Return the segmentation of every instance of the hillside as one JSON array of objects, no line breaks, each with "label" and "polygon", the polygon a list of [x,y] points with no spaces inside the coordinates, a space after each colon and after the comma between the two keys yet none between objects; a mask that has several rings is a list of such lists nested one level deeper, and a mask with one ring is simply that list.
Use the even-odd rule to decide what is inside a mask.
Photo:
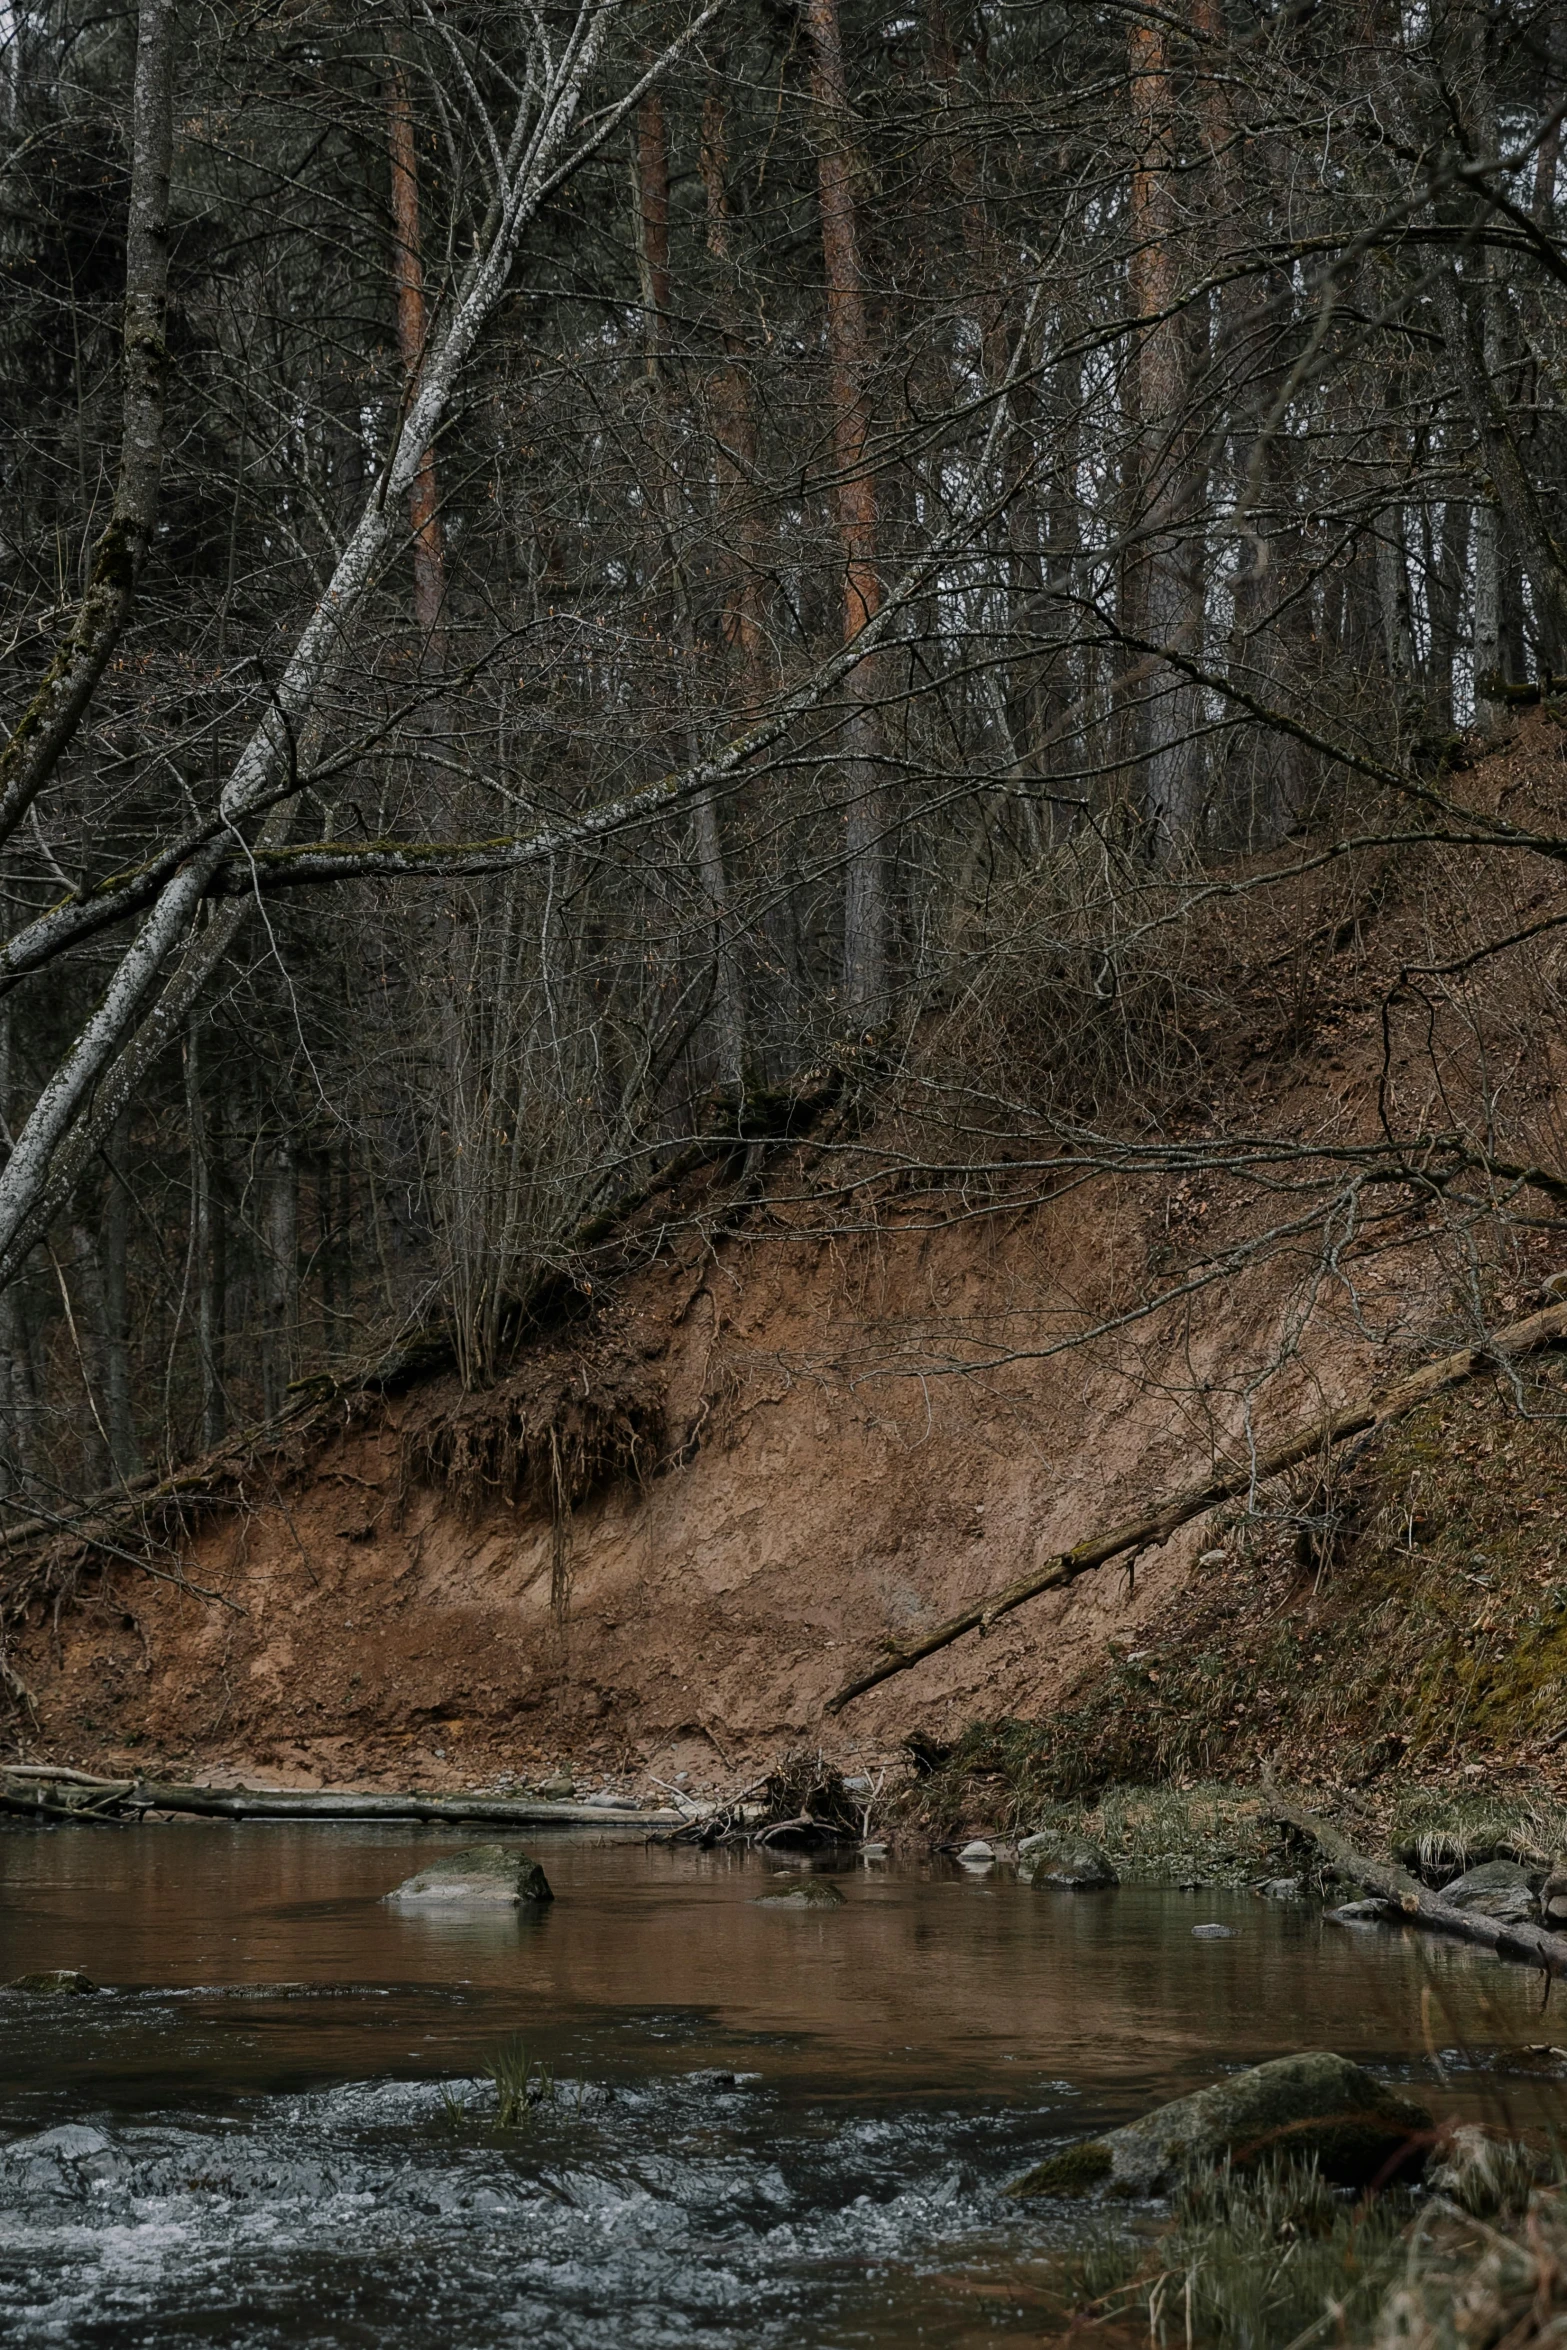
[{"label": "hillside", "polygon": [[[1027,1756],[1040,1788],[1128,1776],[1249,1771],[1276,1752],[1307,1774],[1353,1751],[1362,1766],[1558,1768],[1559,1545],[1567,1485],[1555,1379],[1483,1382],[1321,1472],[1032,1605],[825,1720],[824,1701],[882,1640],[919,1630],[1194,1474],[1250,1430],[1261,1440],[1528,1303],[1566,1259],[1547,1178],[1499,1196],[1495,1172],[1353,1201],[1303,1171],[1373,1144],[1387,1084],[1414,1093],[1436,1062],[1422,1038],[1384,1050],[1384,1007],[1431,936],[1507,930],[1514,879],[1498,866],[1484,907],[1436,864],[1383,858],[1334,873],[1284,930],[1265,890],[1245,897],[1212,935],[1209,982],[1247,1010],[1205,1036],[1199,991],[1177,1088],[1145,1123],[1160,1159],[1039,1175],[1036,1142],[986,1178],[939,1170],[897,1095],[837,1158],[786,1146],[745,1189],[706,1175],[646,1210],[619,1272],[525,1346],[500,1384],[465,1394],[450,1369],[392,1391],[366,1384],[285,1443],[259,1444],[138,1556],[55,1548],[12,1635],[11,1664],[33,1696],[12,1734],[61,1761],[162,1763],[208,1774],[454,1786],[552,1770],[733,1787],[786,1746],[820,1742],[847,1770],[893,1767],[910,1733],[941,1745],[982,1719],[1044,1723]],[[1486,964],[1487,995],[1441,1066],[1455,1071],[1511,1042],[1518,1125],[1550,1165],[1560,1038],[1518,1006],[1554,981],[1554,947],[1532,944]],[[1473,804],[1555,813],[1567,782],[1556,725],[1543,714],[1459,782]],[[1268,1183],[1255,1180],[1257,1136],[1277,1147]],[[1531,874],[1533,927],[1554,908]]]}]

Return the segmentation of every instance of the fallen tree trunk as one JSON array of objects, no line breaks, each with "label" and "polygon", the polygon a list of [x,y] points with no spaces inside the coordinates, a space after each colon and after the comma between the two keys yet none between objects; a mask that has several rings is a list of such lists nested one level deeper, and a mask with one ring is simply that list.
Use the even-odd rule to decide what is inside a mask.
[{"label": "fallen tree trunk", "polygon": [[1567,1938],[1529,1924],[1507,1924],[1443,1901],[1401,1867],[1362,1856],[1331,1824],[1268,1790],[1268,1815],[1310,1838],[1339,1871],[1370,1887],[1403,1919],[1487,1948],[1499,1956],[1545,1970],[1553,1978],[1567,1973]]},{"label": "fallen tree trunk", "polygon": [[236,1820],[425,1822],[509,1826],[578,1825],[661,1827],[681,1824],[684,1815],[676,1810],[619,1810],[589,1803],[533,1798],[325,1792],[286,1789],[216,1788],[134,1779],[95,1779],[81,1772],[26,1766],[0,1769],[0,1808],[23,1815],[81,1818],[140,1818],[150,1811]]},{"label": "fallen tree trunk", "polygon": [[1044,1566],[970,1606],[913,1643],[889,1645],[876,1665],[840,1688],[825,1704],[829,1714],[974,1630],[987,1631],[993,1623],[1031,1599],[1117,1559],[1166,1542],[1182,1526],[1340,1443],[1403,1416],[1434,1396],[1481,1373],[1567,1339],[1567,1303],[1557,1304],[1501,1329],[1481,1344],[1441,1357],[1380,1393],[1313,1421],[1276,1446],[1166,1498],[1145,1513],[1054,1557]]}]

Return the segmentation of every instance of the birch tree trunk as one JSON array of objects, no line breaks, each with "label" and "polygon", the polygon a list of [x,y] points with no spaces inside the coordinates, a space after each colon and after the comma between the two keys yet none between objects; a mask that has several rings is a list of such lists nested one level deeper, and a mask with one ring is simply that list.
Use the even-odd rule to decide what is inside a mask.
[{"label": "birch tree trunk", "polygon": [[[496,167],[495,192],[482,234],[453,295],[444,332],[433,340],[379,485],[366,501],[322,595],[298,634],[258,723],[218,795],[217,822],[163,883],[88,1020],[42,1086],[0,1178],[0,1278],[7,1277],[30,1219],[42,1203],[63,1144],[90,1104],[96,1087],[137,1026],[166,964],[186,937],[240,827],[292,794],[300,736],[335,665],[350,656],[354,621],[390,546],[397,512],[411,493],[469,356],[506,288],[518,242],[549,192],[617,129],[642,95],[640,84],[599,113],[573,156],[564,153],[569,133],[614,17],[613,0],[586,0],[558,48],[540,49],[511,126],[485,125]],[[648,72],[655,76],[699,34],[720,2],[712,0]]]}]

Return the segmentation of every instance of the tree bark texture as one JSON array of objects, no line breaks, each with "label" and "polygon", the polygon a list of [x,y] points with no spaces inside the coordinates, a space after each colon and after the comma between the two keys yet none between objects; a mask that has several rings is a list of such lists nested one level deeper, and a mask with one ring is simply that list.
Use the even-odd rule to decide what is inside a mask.
[{"label": "tree bark texture", "polygon": [[678,1810],[618,1810],[594,1804],[536,1798],[453,1797],[257,1788],[228,1789],[133,1779],[108,1779],[69,1768],[42,1766],[0,1767],[0,1807],[15,1814],[79,1819],[140,1816],[150,1811],[236,1820],[295,1820],[325,1823],[366,1820],[489,1823],[506,1826],[561,1825],[638,1829],[678,1827],[688,1815]]},{"label": "tree bark texture", "polygon": [[725,355],[712,381],[718,535],[726,589],[721,628],[724,643],[738,660],[743,684],[743,707],[758,708],[766,691],[763,523],[754,488],[758,443],[736,284],[736,263],[729,194],[726,110],[722,88],[715,82],[703,102],[700,162],[705,204],[706,244],[718,283],[719,329]]},{"label": "tree bark texture", "polygon": [[[637,111],[632,150],[633,184],[658,478],[663,501],[667,557],[674,579],[675,624],[681,648],[685,759],[694,765],[702,757],[701,723],[693,702],[699,651],[685,552],[684,486],[677,476],[676,388],[671,369],[662,365],[671,309],[670,182],[667,122],[661,93],[654,90]],[[697,794],[693,807],[697,868],[707,911],[712,950],[713,1020],[721,1082],[730,1088],[742,1085],[745,1060],[744,984],[733,929],[718,800],[711,787]]]},{"label": "tree bark texture", "polygon": [[[391,72],[387,98],[399,353],[405,381],[405,399],[411,396],[425,362],[429,337],[429,314],[424,285],[422,232],[414,125],[405,72],[400,65]],[[412,539],[415,619],[427,659],[439,660],[446,591],[446,557],[434,445],[425,448],[407,495]]]},{"label": "tree bark texture", "polygon": [[0,755],[0,841],[9,838],[53,773],[77,729],[129,618],[141,567],[156,526],[164,452],[169,212],[174,74],[175,0],[140,0],[135,68],[123,329],[122,440],[113,512],[94,550],[88,584],[69,637],[52,662]]},{"label": "tree bark texture", "polygon": [[[837,0],[806,0],[826,303],[826,339],[834,473],[834,509],[843,565],[842,636],[851,643],[879,610],[877,483],[868,463],[871,359],[865,284],[853,181],[854,151]],[[880,743],[872,664],[860,663],[845,682],[849,709],[842,731],[845,814],[844,988],[846,1013],[856,1029],[874,1029],[886,1014],[888,925],[884,798],[879,775]]]},{"label": "tree bark texture", "polygon": [[[1131,240],[1130,289],[1136,339],[1132,391],[1136,430],[1130,463],[1136,495],[1134,578],[1143,634],[1154,644],[1194,652],[1200,635],[1200,607],[1189,572],[1190,552],[1182,527],[1182,511],[1189,492],[1183,418],[1186,372],[1178,307],[1177,214],[1171,175],[1177,156],[1174,90],[1167,29],[1161,20],[1133,18],[1128,34],[1134,159],[1130,187]],[[1193,835],[1201,808],[1201,772],[1192,736],[1197,713],[1194,690],[1177,671],[1158,673],[1143,710],[1142,733],[1147,818],[1155,856],[1180,854]]]}]

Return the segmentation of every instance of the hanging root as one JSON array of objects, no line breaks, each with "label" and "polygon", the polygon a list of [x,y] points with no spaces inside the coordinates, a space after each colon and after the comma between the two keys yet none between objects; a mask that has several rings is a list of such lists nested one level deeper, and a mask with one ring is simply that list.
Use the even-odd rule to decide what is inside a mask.
[{"label": "hanging root", "polygon": [[558,1361],[530,1363],[499,1386],[460,1398],[405,1428],[402,1445],[404,1473],[415,1481],[443,1486],[475,1512],[499,1502],[511,1507],[530,1505],[547,1510],[557,1530],[558,1573],[551,1584],[568,1580],[570,1513],[593,1493],[624,1478],[646,1479],[659,1464],[666,1444],[663,1381],[640,1362],[562,1364]]}]

